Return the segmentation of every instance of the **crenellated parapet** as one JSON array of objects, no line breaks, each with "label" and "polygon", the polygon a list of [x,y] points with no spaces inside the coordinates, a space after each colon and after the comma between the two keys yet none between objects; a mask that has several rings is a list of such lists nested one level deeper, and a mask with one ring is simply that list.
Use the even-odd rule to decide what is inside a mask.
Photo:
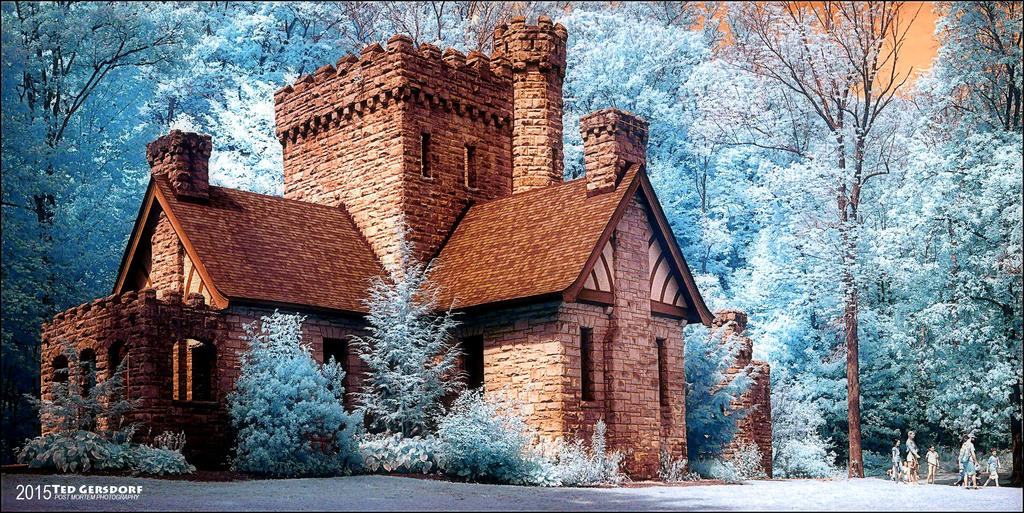
[{"label": "crenellated parapet", "polygon": [[358,56],[348,55],[339,59],[335,65],[328,64],[277,91],[274,97],[278,139],[283,145],[396,103],[409,101],[450,112],[490,125],[508,125],[511,120],[511,95],[510,64],[503,58],[492,59],[479,52],[471,52],[468,56],[454,49],[441,50],[434,45],[423,44],[416,48],[409,36],[397,35],[389,40],[386,48],[376,44],[364,48]]}]

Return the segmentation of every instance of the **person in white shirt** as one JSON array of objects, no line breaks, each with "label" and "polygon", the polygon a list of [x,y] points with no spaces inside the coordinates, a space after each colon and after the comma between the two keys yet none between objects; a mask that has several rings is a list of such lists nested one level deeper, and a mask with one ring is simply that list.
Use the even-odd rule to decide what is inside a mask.
[{"label": "person in white shirt", "polygon": [[928,472],[926,480],[926,484],[935,484],[935,476],[938,466],[938,455],[933,444],[931,445],[926,457]]}]

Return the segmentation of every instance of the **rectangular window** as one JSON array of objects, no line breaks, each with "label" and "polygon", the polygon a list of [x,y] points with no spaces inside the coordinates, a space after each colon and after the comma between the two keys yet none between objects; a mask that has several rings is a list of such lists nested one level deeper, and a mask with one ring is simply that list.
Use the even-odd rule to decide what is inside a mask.
[{"label": "rectangular window", "polygon": [[666,339],[656,338],[657,352],[658,375],[659,397],[659,404],[664,409],[669,407],[669,397],[666,389],[667,385],[667,367]]},{"label": "rectangular window", "polygon": [[581,389],[583,401],[594,401],[593,367],[592,346],[593,332],[593,328],[581,328],[580,333],[581,367]]},{"label": "rectangular window", "polygon": [[477,176],[475,152],[475,146],[466,145],[464,148],[465,149],[464,158],[464,164],[465,182],[467,187],[475,189],[477,186]]},{"label": "rectangular window", "polygon": [[482,387],[484,383],[484,365],[483,336],[478,335],[476,336],[466,337],[461,340],[466,374],[466,384],[468,389],[473,389]]},{"label": "rectangular window", "polygon": [[431,178],[430,159],[429,149],[430,143],[430,133],[421,133],[421,167],[422,177]]}]

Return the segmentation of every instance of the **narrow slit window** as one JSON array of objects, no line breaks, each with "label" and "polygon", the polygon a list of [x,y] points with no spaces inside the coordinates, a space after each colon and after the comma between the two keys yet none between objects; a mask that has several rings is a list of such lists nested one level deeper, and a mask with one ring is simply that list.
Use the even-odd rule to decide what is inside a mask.
[{"label": "narrow slit window", "polygon": [[550,149],[551,159],[551,172],[552,176],[558,176],[558,150],[553,147]]},{"label": "narrow slit window", "polygon": [[421,133],[421,172],[423,177],[430,178],[431,176],[430,161],[430,133]]},{"label": "narrow slit window", "polygon": [[467,144],[464,148],[464,164],[465,182],[467,187],[475,189],[477,186],[477,167],[475,151],[475,147]]},{"label": "narrow slit window", "polygon": [[484,361],[483,340],[483,336],[470,336],[462,339],[462,347],[464,354],[464,360],[466,376],[466,383],[467,389],[481,388],[484,384]]},{"label": "narrow slit window", "polygon": [[594,401],[593,364],[592,351],[593,328],[581,328],[580,337],[581,361],[581,388],[583,401]]},{"label": "narrow slit window", "polygon": [[669,407],[667,388],[667,371],[666,366],[667,362],[666,347],[666,339],[656,338],[658,362],[658,379],[659,401],[660,406],[664,409]]}]

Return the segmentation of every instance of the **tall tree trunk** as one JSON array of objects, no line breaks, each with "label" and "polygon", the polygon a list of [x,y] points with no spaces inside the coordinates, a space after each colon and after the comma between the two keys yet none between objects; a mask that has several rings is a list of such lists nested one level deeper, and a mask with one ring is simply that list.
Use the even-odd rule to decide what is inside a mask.
[{"label": "tall tree trunk", "polygon": [[852,276],[848,268],[845,279],[848,288],[845,299],[845,307],[844,318],[847,353],[848,430],[849,436],[849,478],[864,478],[861,441],[859,378],[859,362],[858,317],[858,299]]},{"label": "tall tree trunk", "polygon": [[[1015,419],[1012,411],[1010,417],[1010,422],[1012,461],[1012,467],[1011,484],[1014,486],[1021,486],[1024,479],[1024,453],[1024,442],[1022,442],[1022,433],[1024,433],[1024,419]],[[1014,390],[1012,402],[1015,407],[1024,409],[1024,405],[1022,405],[1022,389],[1020,384],[1014,386]]]}]

